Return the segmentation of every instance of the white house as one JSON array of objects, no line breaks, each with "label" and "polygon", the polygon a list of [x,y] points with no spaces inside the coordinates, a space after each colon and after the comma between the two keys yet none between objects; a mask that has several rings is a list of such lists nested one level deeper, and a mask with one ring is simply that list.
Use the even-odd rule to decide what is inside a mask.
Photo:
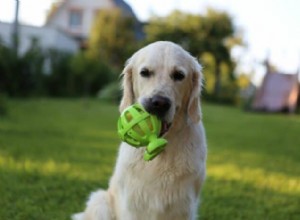
[{"label": "white house", "polygon": [[[48,27],[39,27],[19,24],[19,53],[24,54],[28,50],[31,45],[33,39],[37,40],[41,48],[45,49],[52,48],[73,53],[78,51],[79,49],[77,42],[72,38],[61,31],[54,28]],[[12,23],[0,22],[0,38],[3,43],[9,46],[12,46],[12,41],[13,25]]]},{"label": "white house", "polygon": [[64,31],[70,34],[76,39],[80,41],[87,39],[89,35],[91,27],[95,18],[100,11],[101,14],[101,10],[105,10],[115,8],[121,9],[124,15],[133,17],[137,21],[138,21],[131,7],[127,3],[122,0],[65,0],[61,1],[58,1],[55,6],[55,9],[51,11],[47,19],[45,26],[50,27],[54,27]]},{"label": "white house", "polygon": [[[142,25],[136,17],[131,7],[127,3],[122,0],[62,0],[55,3],[55,10],[50,11],[50,13],[44,26],[40,27],[19,24],[19,53],[23,53],[28,50],[32,42],[32,39],[36,39],[42,48],[52,48],[72,52],[77,52],[80,48],[80,44],[88,38],[93,21],[97,14],[104,10],[115,8],[121,9],[122,13],[127,16],[133,17],[136,22],[136,27],[135,31],[137,40],[143,38]],[[0,22],[0,40],[8,45],[12,45],[13,24],[4,22]]]}]

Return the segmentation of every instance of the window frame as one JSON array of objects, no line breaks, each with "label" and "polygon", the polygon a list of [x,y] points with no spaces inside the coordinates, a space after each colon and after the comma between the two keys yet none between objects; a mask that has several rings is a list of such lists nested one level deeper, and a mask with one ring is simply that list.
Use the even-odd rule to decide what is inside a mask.
[{"label": "window frame", "polygon": [[68,26],[72,29],[77,29],[82,27],[83,25],[83,10],[78,8],[71,8],[70,10],[69,8],[68,19]]}]

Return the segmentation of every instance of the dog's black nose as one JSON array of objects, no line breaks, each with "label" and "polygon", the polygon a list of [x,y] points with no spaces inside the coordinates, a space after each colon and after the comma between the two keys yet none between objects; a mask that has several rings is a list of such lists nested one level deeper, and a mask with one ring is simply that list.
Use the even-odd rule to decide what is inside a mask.
[{"label": "dog's black nose", "polygon": [[146,100],[144,104],[145,110],[151,114],[157,115],[158,117],[162,118],[167,112],[170,108],[171,106],[171,102],[169,98],[157,95],[154,96]]}]

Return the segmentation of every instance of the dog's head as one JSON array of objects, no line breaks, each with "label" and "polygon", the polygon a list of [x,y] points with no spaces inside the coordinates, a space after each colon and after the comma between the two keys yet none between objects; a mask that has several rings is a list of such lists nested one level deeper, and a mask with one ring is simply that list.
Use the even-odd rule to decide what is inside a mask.
[{"label": "dog's head", "polygon": [[163,121],[165,131],[166,133],[171,124],[180,119],[185,119],[192,123],[198,123],[201,117],[199,98],[201,87],[202,76],[200,64],[186,51],[179,46],[171,42],[160,41],[151,44],[139,50],[128,60],[123,72],[123,97],[120,106],[120,111],[122,111],[127,107],[137,102],[143,105],[146,110],[150,113],[156,115]]}]

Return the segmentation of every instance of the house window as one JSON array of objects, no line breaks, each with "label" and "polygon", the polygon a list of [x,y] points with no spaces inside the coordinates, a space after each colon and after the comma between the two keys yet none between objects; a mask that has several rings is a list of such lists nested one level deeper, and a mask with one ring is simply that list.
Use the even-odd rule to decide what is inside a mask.
[{"label": "house window", "polygon": [[82,21],[83,15],[82,10],[70,10],[69,17],[69,26],[72,28],[77,28],[82,26]]}]

